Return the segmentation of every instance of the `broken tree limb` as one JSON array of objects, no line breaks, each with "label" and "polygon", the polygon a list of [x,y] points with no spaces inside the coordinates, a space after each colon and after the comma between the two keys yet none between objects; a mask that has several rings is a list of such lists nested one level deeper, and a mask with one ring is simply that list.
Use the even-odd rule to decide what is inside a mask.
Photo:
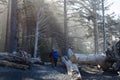
[{"label": "broken tree limb", "polygon": [[77,79],[82,79],[81,76],[81,75],[77,66],[77,64],[73,63],[69,60],[67,56],[63,56],[62,58],[62,62],[66,65],[68,75],[72,76],[72,78]]}]

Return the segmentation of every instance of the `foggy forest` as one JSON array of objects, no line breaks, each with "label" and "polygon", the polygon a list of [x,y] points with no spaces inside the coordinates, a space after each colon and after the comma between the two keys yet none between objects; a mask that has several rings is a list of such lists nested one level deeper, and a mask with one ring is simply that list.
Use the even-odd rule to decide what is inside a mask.
[{"label": "foggy forest", "polygon": [[[120,20],[120,14],[118,15],[113,11],[109,9],[115,2],[114,0],[112,4],[109,0],[0,0],[0,80],[119,80],[120,78]],[[120,9],[117,6],[116,9]]]}]

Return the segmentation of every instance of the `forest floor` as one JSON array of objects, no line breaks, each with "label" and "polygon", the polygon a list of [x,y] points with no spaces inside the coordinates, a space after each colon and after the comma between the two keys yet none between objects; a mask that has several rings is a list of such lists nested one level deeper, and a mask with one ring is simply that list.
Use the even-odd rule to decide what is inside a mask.
[{"label": "forest floor", "polygon": [[112,71],[112,70],[105,71],[105,72],[100,69],[99,70],[96,66],[92,66],[88,65],[90,66],[83,65],[82,67],[81,65],[80,72],[82,76],[82,79],[85,80],[120,80],[120,74],[117,73]]},{"label": "forest floor", "polygon": [[[71,77],[67,75],[66,70],[64,66],[60,64],[55,68],[52,68],[50,64],[45,64],[47,65],[36,65],[27,70],[22,70],[6,67],[0,67],[0,80],[74,80],[72,79],[71,78]],[[81,66],[80,68],[80,72],[82,76],[82,79],[85,80],[120,80],[120,76],[119,75],[114,73],[110,71],[106,72],[101,71],[103,70],[99,70],[95,67],[87,66]]]}]

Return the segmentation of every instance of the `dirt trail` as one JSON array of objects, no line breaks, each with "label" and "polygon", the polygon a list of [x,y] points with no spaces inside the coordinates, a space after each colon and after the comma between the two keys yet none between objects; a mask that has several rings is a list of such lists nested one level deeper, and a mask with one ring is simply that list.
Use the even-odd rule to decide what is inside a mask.
[{"label": "dirt trail", "polygon": [[[0,80],[72,80],[74,79],[70,79],[72,78],[66,74],[66,70],[65,67],[64,67],[59,64],[56,68],[52,68],[51,65],[40,65],[34,66],[29,69],[24,71],[25,70],[21,70],[5,67],[0,67]],[[110,71],[106,72],[104,72],[95,68],[95,67],[82,66],[80,69],[80,72],[82,76],[83,80],[120,80],[120,76]]]},{"label": "dirt trail", "polygon": [[34,66],[27,70],[21,70],[5,67],[0,67],[0,80],[70,80],[71,79],[70,76],[67,75],[66,72],[65,68],[60,67],[62,66],[55,67],[57,68],[52,68],[51,65],[38,65],[40,66],[37,65],[35,66]]}]

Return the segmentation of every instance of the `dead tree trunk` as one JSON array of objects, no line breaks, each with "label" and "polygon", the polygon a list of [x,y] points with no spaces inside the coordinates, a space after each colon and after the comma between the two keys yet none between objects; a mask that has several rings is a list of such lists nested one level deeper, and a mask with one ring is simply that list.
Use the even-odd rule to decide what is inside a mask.
[{"label": "dead tree trunk", "polygon": [[62,59],[62,61],[65,65],[66,66],[68,75],[72,76],[73,79],[78,80],[76,79],[81,79],[81,75],[78,68],[76,63],[72,63],[68,58],[67,56],[63,56]]},{"label": "dead tree trunk", "polygon": [[62,63],[63,61],[65,65],[66,65],[68,73],[68,75],[72,75],[73,77],[74,72],[77,73],[77,78],[78,76],[81,80],[81,74],[80,76],[79,70],[76,64],[77,62],[79,65],[83,64],[98,65],[104,70],[104,71],[109,69],[112,68],[114,69],[112,70],[118,71],[120,68],[120,64],[119,66],[120,60],[120,59],[117,58],[113,55],[116,54],[111,51],[107,51],[106,54],[74,54],[71,49],[68,49],[68,51],[67,56],[63,56],[62,59]]},{"label": "dead tree trunk", "polygon": [[70,60],[75,63],[78,63],[79,65],[84,64],[96,65],[96,66],[100,65],[98,66],[104,70],[106,70],[110,68],[111,66],[111,62],[110,64],[107,60],[107,57],[105,55],[99,54],[73,54],[75,55],[71,56]]},{"label": "dead tree trunk", "polygon": [[[104,70],[105,70],[111,67],[111,62],[108,62],[108,57],[104,54],[74,54],[70,48],[68,51],[67,57],[68,55],[69,60],[73,63],[78,63],[79,65],[84,64],[97,65],[98,65]],[[106,64],[107,64],[107,65],[106,66]]]},{"label": "dead tree trunk", "polygon": [[11,6],[11,26],[10,35],[10,39],[9,52],[11,53],[17,50],[17,0],[10,0],[12,1]]},{"label": "dead tree trunk", "polygon": [[0,60],[0,66],[4,66],[11,67],[19,69],[24,69],[25,70],[29,68],[30,66],[22,64],[18,64],[18,63],[11,62],[4,60]]},{"label": "dead tree trunk", "polygon": [[100,54],[76,54],[72,55],[70,59],[72,62],[76,62],[80,64],[84,63],[85,64],[89,64],[96,65],[100,64],[98,65],[103,65],[104,61],[105,63],[106,57],[107,56]]}]

